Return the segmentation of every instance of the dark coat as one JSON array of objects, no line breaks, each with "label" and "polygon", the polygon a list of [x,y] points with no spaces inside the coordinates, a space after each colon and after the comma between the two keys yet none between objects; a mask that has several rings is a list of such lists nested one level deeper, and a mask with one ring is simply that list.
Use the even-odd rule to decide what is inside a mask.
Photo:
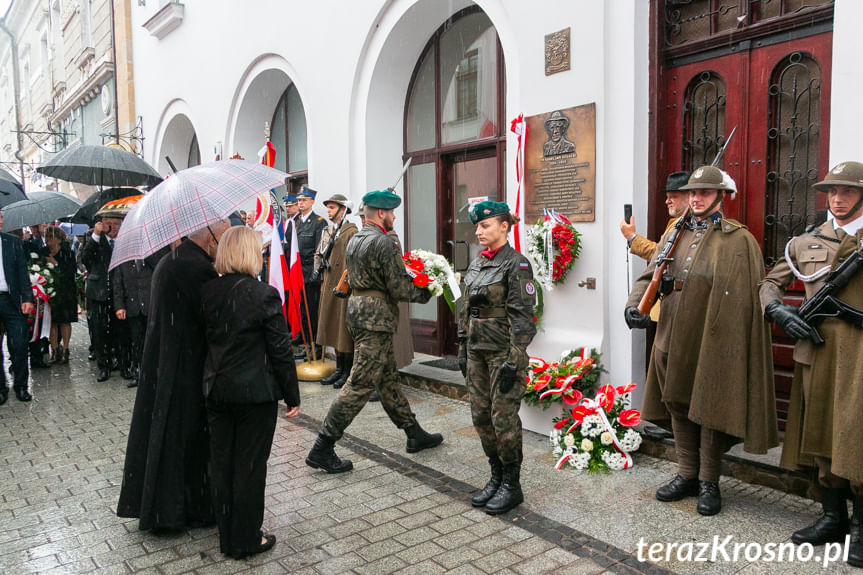
[{"label": "dark coat", "polygon": [[284,400],[289,407],[301,404],[290,334],[284,315],[280,296],[274,288],[245,274],[230,274],[208,282],[202,289],[201,295],[206,327],[208,349],[203,378],[203,394],[208,400],[221,403],[252,404]]},{"label": "dark coat", "polygon": [[3,270],[12,300],[17,303],[20,308],[20,303],[34,303],[30,278],[27,269],[27,259],[20,239],[12,234],[0,233],[0,239],[2,246]]},{"label": "dark coat", "polygon": [[327,221],[313,211],[304,223],[300,214],[297,214],[295,221],[298,245],[297,248],[299,252],[304,281],[308,283],[314,270],[314,256],[324,229],[327,227]]},{"label": "dark coat", "polygon": [[[76,281],[77,267],[74,254],[71,249],[68,241],[64,241],[54,258],[57,262],[54,272],[54,282],[55,294],[50,301],[52,317],[52,321],[58,323],[66,323],[77,322],[78,302],[78,290]],[[46,247],[45,254],[49,253]]]},{"label": "dark coat", "polygon": [[108,268],[111,259],[112,251],[107,235],[102,233],[98,242],[93,239],[92,235],[88,236],[82,249],[81,261],[87,270],[87,279],[85,289],[85,296],[92,301],[111,301],[112,297]]},{"label": "dark coat", "polygon": [[187,240],[160,261],[153,274],[149,315],[136,399],[129,433],[123,480],[117,512],[120,517],[139,517],[141,530],[153,528],[180,528],[195,522],[213,521],[207,465],[209,461],[209,435],[203,395],[201,389],[207,346],[200,294],[203,285],[217,276],[211,257],[193,242]]},{"label": "dark coat", "polygon": [[113,294],[114,310],[125,309],[128,317],[147,316],[150,305],[150,295],[153,272],[160,259],[169,252],[170,248],[166,247],[145,259],[128,261],[121,264],[110,272]]}]

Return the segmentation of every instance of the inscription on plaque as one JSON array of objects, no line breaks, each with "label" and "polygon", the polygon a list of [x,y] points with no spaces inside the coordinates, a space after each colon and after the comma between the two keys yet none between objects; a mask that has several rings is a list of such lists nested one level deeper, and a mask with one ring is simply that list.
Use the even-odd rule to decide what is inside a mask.
[{"label": "inscription on plaque", "polygon": [[553,209],[576,222],[595,221],[595,103],[527,117],[528,133],[526,152],[525,205],[526,222],[531,225],[544,215],[544,209]]},{"label": "inscription on plaque", "polygon": [[565,29],[545,36],[545,75],[549,75],[570,69],[570,28]]}]

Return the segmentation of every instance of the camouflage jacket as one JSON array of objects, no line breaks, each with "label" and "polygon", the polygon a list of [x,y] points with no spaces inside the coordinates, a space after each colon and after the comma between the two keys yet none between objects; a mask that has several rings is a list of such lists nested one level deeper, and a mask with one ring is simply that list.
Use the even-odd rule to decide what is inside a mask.
[{"label": "camouflage jacket", "polygon": [[[458,336],[461,344],[467,343],[469,349],[509,352],[508,360],[523,368],[528,364],[526,350],[536,333],[534,317],[535,291],[532,268],[528,260],[507,243],[491,259],[481,254],[471,263],[464,277],[463,296],[459,301],[458,320]],[[498,315],[500,317],[482,317]]]},{"label": "camouflage jacket", "polygon": [[[380,226],[372,222],[367,222],[361,231],[355,234],[348,243],[346,254],[346,263],[352,292],[347,309],[349,327],[369,330],[395,333],[399,318],[398,301],[428,302],[432,294],[428,291],[414,286],[411,277],[407,274],[402,257],[401,246],[391,237],[387,236]],[[364,290],[373,290],[387,296],[383,298],[378,295],[363,295]]]}]

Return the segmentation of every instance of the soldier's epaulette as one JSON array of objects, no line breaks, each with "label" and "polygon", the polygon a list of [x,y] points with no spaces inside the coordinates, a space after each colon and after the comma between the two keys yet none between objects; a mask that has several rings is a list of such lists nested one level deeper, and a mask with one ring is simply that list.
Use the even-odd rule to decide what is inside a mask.
[{"label": "soldier's epaulette", "polygon": [[722,221],[722,230],[725,232],[730,232],[735,231],[739,229],[748,229],[746,225],[733,219],[723,218]]}]

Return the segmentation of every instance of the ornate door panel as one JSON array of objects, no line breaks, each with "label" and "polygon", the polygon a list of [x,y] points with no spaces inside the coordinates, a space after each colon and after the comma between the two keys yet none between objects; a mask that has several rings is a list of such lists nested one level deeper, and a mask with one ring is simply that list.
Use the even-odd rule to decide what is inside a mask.
[{"label": "ornate door panel", "polygon": [[[770,269],[783,254],[786,241],[804,231],[807,225],[824,221],[825,200],[810,187],[829,170],[829,98],[832,40],[832,2],[800,7],[790,0],[740,2],[709,0],[668,0],[655,4],[654,18],[664,17],[663,45],[657,49],[656,117],[656,137],[653,169],[652,230],[663,230],[667,220],[661,186],[667,173],[711,163],[735,125],[738,129],[719,164],[736,180],[739,192],[734,200],[726,201],[726,214],[745,223],[763,248],[766,266]],[[773,332],[777,403],[781,429],[784,425],[793,367],[791,356],[793,342],[777,329]],[[799,302],[803,287],[795,284],[789,292],[788,300]],[[801,20],[801,10],[808,10],[809,21]],[[728,19],[732,11],[737,27]]]}]

